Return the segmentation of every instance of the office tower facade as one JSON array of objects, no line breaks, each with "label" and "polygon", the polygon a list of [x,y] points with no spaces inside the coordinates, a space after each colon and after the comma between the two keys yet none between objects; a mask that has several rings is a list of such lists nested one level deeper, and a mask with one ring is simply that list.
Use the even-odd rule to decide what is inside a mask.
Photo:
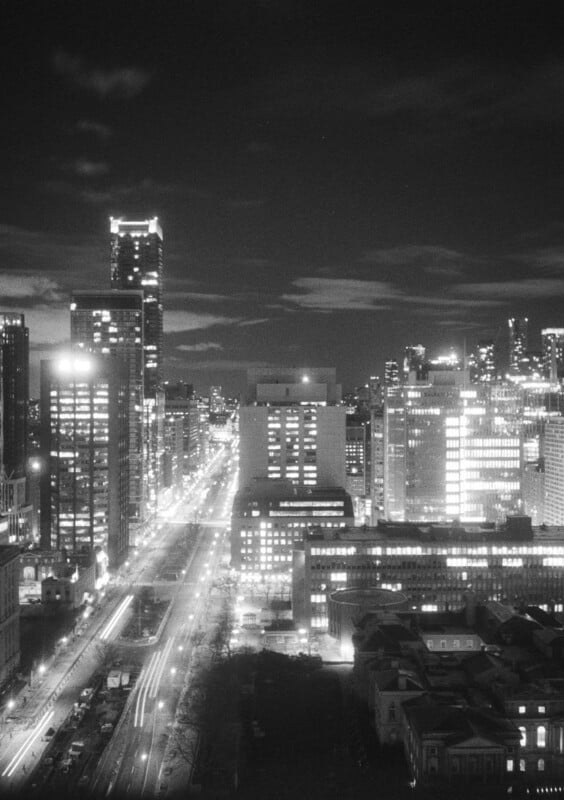
[{"label": "office tower facade", "polygon": [[354,518],[351,499],[344,489],[317,487],[310,488],[294,486],[292,482],[284,479],[276,480],[266,478],[255,480],[238,491],[234,499],[231,523],[231,565],[240,572],[242,581],[255,581],[263,578],[282,579],[289,585],[292,566],[292,551],[295,543],[301,541],[304,533],[310,526],[320,526],[325,530],[334,532],[350,524]]},{"label": "office tower facade", "polygon": [[0,317],[0,339],[2,356],[3,432],[3,463],[7,479],[25,478],[27,469],[27,424],[29,393],[29,331],[25,324],[24,314],[2,313]]},{"label": "office tower facade", "polygon": [[384,416],[384,453],[385,517],[391,520],[447,520],[457,518],[467,522],[480,521],[498,521],[518,509],[520,500],[521,451],[522,433],[517,420],[502,413],[495,386],[468,386],[465,372],[429,372],[429,383],[425,385],[409,385],[387,392]]},{"label": "office tower facade", "polygon": [[41,543],[43,548],[79,553],[98,548],[107,554],[110,567],[116,567],[126,554],[129,542],[128,405],[129,379],[122,361],[110,356],[103,357],[75,352],[65,358],[41,362],[41,458],[45,466],[41,478]]},{"label": "office tower facade", "polygon": [[510,375],[517,375],[521,374],[523,366],[522,362],[528,350],[528,318],[513,318],[508,318],[509,342],[509,371]]},{"label": "office tower facade", "polygon": [[470,379],[472,383],[490,383],[494,381],[496,377],[495,356],[495,351],[494,342],[490,340],[479,341],[469,360],[470,372]]},{"label": "office tower facade", "polygon": [[95,354],[103,357],[107,355],[123,361],[129,384],[128,399],[129,471],[129,532],[131,541],[135,542],[145,518],[145,493],[143,415],[144,392],[143,309],[143,292],[139,290],[111,290],[104,291],[74,291],[71,300],[71,342],[74,349]]},{"label": "office tower facade", "polygon": [[371,413],[370,428],[371,439],[370,456],[370,500],[371,522],[373,524],[384,515],[384,419],[383,406],[379,406],[372,409]]},{"label": "office tower facade", "polygon": [[297,485],[335,487],[345,487],[345,408],[336,404],[341,401],[341,386],[337,384],[335,370],[331,368],[277,370],[250,370],[248,374],[247,402],[240,410],[240,486],[245,487],[255,478],[287,478]]},{"label": "office tower facade", "polygon": [[19,620],[20,616],[19,595],[20,547],[9,546],[0,546],[0,687],[4,687],[7,681],[15,674],[20,662],[20,631]]},{"label": "office tower facade", "polygon": [[198,420],[198,404],[194,394],[193,385],[180,382],[175,384],[165,383],[165,414],[167,418],[178,417],[182,422],[183,452],[183,474],[187,475],[198,467],[200,445],[199,441]]},{"label": "office tower facade", "polygon": [[542,351],[543,371],[546,378],[555,383],[564,376],[564,328],[546,328],[541,330]]},{"label": "office tower facade", "polygon": [[210,414],[223,414],[225,411],[225,400],[222,393],[222,386],[210,386]]},{"label": "office tower facade", "polygon": [[143,294],[143,335],[145,399],[154,399],[162,381],[163,351],[163,236],[161,227],[156,217],[150,220],[132,221],[111,218],[111,288],[123,290],[141,290]]},{"label": "office tower facade", "polygon": [[545,492],[544,522],[548,525],[555,525],[560,526],[564,525],[564,417],[551,417],[546,422],[544,437]]},{"label": "office tower facade", "polygon": [[420,380],[424,379],[426,373],[425,362],[426,348],[420,344],[418,345],[406,346],[404,351],[403,368],[403,380],[408,381],[411,372],[415,373],[416,379]]},{"label": "office tower facade", "polygon": [[355,512],[355,517],[361,525],[365,521],[367,513],[367,500],[370,496],[371,474],[370,476],[371,455],[370,451],[371,447],[370,418],[365,414],[347,414],[346,418],[345,439],[345,459],[346,479],[345,488],[352,498]]},{"label": "office tower facade", "polygon": [[398,362],[394,360],[387,360],[385,363],[385,367],[384,378],[385,386],[394,386],[399,385],[400,381],[400,377],[399,368]]}]

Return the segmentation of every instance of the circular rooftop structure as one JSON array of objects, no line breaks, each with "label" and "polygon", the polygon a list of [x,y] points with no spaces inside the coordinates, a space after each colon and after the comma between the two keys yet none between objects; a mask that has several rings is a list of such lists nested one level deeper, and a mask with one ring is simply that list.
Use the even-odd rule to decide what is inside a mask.
[{"label": "circular rooftop structure", "polygon": [[398,612],[408,608],[408,598],[404,593],[378,587],[367,587],[363,588],[353,588],[335,591],[330,594],[328,604],[328,619],[329,635],[342,642],[345,639],[350,639],[354,631],[356,622],[366,614],[375,613],[379,611]]}]

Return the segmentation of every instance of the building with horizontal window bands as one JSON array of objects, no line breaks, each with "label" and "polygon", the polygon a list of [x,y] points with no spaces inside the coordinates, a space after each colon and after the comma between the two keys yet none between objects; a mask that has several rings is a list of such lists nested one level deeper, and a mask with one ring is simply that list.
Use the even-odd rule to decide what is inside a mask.
[{"label": "building with horizontal window bands", "polygon": [[234,499],[231,526],[231,565],[240,572],[240,578],[243,583],[265,579],[282,580],[289,586],[292,568],[292,553],[295,543],[302,540],[304,531],[311,526],[321,526],[325,530],[334,530],[351,524],[354,519],[351,499],[344,489],[321,487],[296,487],[288,480],[265,479],[257,479],[237,492]]},{"label": "building with horizontal window bands", "polygon": [[129,483],[129,516],[130,538],[132,543],[136,541],[145,517],[144,488],[143,412],[144,392],[143,312],[144,298],[142,290],[73,291],[71,298],[71,342],[74,349],[85,352],[90,352],[100,356],[110,355],[123,361],[128,379]]},{"label": "building with horizontal window bands", "polygon": [[561,613],[564,609],[564,531],[558,528],[531,531],[529,518],[509,518],[505,526],[496,530],[476,527],[464,529],[438,525],[388,523],[380,522],[377,528],[306,531],[302,541],[293,546],[292,593],[294,617],[298,624],[322,631],[328,631],[328,601],[331,593],[341,589],[376,586],[400,592],[407,596],[410,608],[419,611],[461,610],[469,603],[494,600],[515,605],[541,604]]},{"label": "building with horizontal window bands", "polygon": [[544,435],[544,487],[545,491],[544,514],[544,522],[548,525],[564,526],[564,417],[552,417],[547,420]]},{"label": "building with horizontal window bands", "polygon": [[496,384],[470,385],[465,371],[430,371],[426,382],[387,388],[384,412],[384,452],[385,518],[393,520],[447,520],[458,519],[464,522],[503,521],[506,515],[518,511],[520,502],[523,426],[519,410],[522,406],[518,387],[501,387]]},{"label": "building with horizontal window bands", "polygon": [[287,478],[297,485],[309,486],[344,487],[346,479],[345,468],[345,407],[339,405],[341,398],[341,386],[336,383],[336,371],[332,368],[310,369],[269,369],[249,371],[246,404],[240,407],[240,486],[246,486],[255,478]]},{"label": "building with horizontal window bands", "polygon": [[111,356],[99,357],[89,354],[73,353],[65,357],[41,362],[41,458],[46,467],[41,476],[41,547],[79,553],[98,548],[107,554],[110,567],[116,567],[125,556],[129,544],[128,531],[129,474],[128,469],[128,375],[122,361]]},{"label": "building with horizontal window bands", "polygon": [[175,417],[181,420],[182,426],[183,453],[182,462],[183,474],[187,475],[196,469],[199,463],[200,444],[199,433],[199,422],[198,401],[194,394],[193,385],[180,382],[171,384],[165,382],[164,386],[165,396],[165,412],[167,419]]},{"label": "building with horizontal window bands", "polygon": [[18,667],[20,658],[19,593],[20,551],[18,546],[0,546],[0,688],[14,675]]}]

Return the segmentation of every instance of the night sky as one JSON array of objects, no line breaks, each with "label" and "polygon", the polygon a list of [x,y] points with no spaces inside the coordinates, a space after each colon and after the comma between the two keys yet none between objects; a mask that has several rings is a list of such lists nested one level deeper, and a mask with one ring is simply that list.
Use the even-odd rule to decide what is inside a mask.
[{"label": "night sky", "polygon": [[1,3],[4,101],[0,281],[0,308],[24,311],[31,335],[34,364],[69,340],[69,290],[109,286],[109,216],[160,217],[165,237],[165,377],[192,381],[202,393],[217,382],[233,393],[244,388],[245,368],[259,365],[336,366],[339,379],[348,388],[365,382],[408,344],[424,343],[433,356],[451,347],[471,349],[479,337],[507,341],[507,316],[528,314],[535,348],[541,326],[564,326],[564,41],[560,16],[548,17],[548,3],[371,3],[275,0],[184,0],[180,2],[10,2]]}]

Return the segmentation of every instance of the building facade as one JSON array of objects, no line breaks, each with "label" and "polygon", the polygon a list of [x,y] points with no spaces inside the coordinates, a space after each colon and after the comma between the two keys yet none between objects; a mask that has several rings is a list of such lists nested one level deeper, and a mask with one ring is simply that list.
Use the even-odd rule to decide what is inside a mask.
[{"label": "building facade", "polygon": [[549,525],[564,525],[564,417],[550,417],[546,423],[544,438],[544,467],[545,495],[544,522]]},{"label": "building facade", "polygon": [[99,548],[106,553],[111,567],[117,566],[126,554],[129,542],[128,404],[128,377],[121,361],[110,357],[102,358],[87,354],[73,354],[65,358],[41,362],[41,459],[46,466],[41,477],[41,547],[80,553]]},{"label": "building facade", "polygon": [[345,408],[337,405],[341,398],[341,386],[336,384],[335,369],[318,369],[308,370],[250,370],[248,376],[247,402],[240,410],[240,486],[248,485],[254,478],[287,478],[297,485],[310,486],[345,487]]},{"label": "building facade", "polygon": [[157,217],[142,221],[133,221],[111,218],[111,288],[123,290],[141,290],[143,294],[143,337],[145,398],[154,398],[162,382],[163,358],[163,233]]},{"label": "building facade", "polygon": [[71,300],[71,342],[74,349],[102,356],[109,355],[123,362],[128,380],[129,490],[129,523],[131,540],[135,541],[143,524],[145,516],[145,488],[143,415],[144,393],[143,308],[144,299],[142,290],[110,290],[100,291],[74,291]]},{"label": "building facade", "polygon": [[0,688],[15,674],[19,664],[20,656],[19,601],[19,575],[20,567],[18,546],[0,546]]}]

